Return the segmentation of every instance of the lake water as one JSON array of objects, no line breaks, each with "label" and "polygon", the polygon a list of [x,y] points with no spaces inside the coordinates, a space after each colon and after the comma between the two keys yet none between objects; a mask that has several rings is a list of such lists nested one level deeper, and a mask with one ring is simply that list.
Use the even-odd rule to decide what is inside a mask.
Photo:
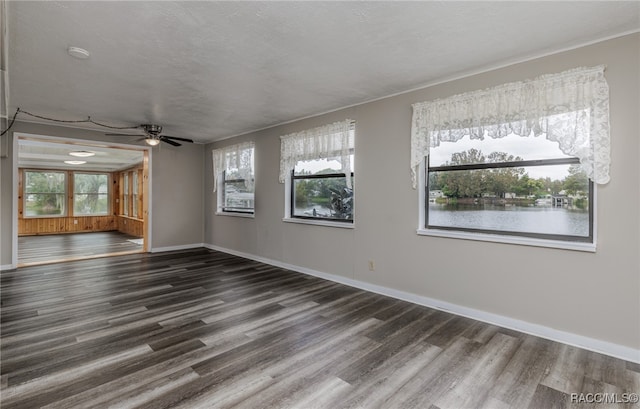
[{"label": "lake water", "polygon": [[589,212],[585,210],[572,210],[560,207],[540,206],[504,206],[482,205],[450,205],[429,203],[428,221],[430,226],[459,227],[489,230],[498,230],[520,232],[566,235],[589,237]]},{"label": "lake water", "polygon": [[322,217],[326,218],[331,217],[331,209],[327,207],[323,206],[319,204],[312,204],[314,205],[306,206],[302,207],[297,205],[294,210],[294,215],[299,216]]}]

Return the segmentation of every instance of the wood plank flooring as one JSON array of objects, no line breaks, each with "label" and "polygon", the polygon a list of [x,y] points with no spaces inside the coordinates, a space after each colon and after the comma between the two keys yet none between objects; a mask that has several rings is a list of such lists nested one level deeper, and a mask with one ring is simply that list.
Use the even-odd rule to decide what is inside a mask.
[{"label": "wood plank flooring", "polygon": [[27,266],[55,262],[102,257],[117,254],[121,255],[142,251],[142,245],[128,241],[140,238],[116,231],[108,232],[69,233],[54,235],[22,236],[18,238],[18,266]]},{"label": "wood plank flooring", "polygon": [[572,347],[219,252],[201,249],[167,253],[139,254],[29,267],[1,274],[1,408],[21,408],[341,408],[639,408],[631,404],[594,404],[571,401],[571,393],[615,393],[618,399],[640,390],[640,365]]}]

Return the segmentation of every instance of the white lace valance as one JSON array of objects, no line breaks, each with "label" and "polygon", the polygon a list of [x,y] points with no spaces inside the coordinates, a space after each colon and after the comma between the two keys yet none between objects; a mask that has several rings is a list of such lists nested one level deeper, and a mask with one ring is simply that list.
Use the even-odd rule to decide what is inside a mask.
[{"label": "white lace valance", "polygon": [[557,142],[562,153],[580,158],[581,166],[591,180],[600,185],[609,182],[610,148],[609,123],[609,88],[604,76],[604,65],[591,68],[579,68],[557,74],[544,75],[532,80],[506,84],[492,88],[457,95],[447,98],[413,104],[411,147],[411,168],[414,189],[419,165],[429,154],[430,148],[439,146],[440,142],[447,141],[455,142],[468,135],[473,139],[500,138],[513,134],[521,136],[544,135],[548,140]]},{"label": "white lace valance", "polygon": [[247,188],[251,189],[253,184],[254,142],[245,142],[218,149],[212,150],[213,160],[214,184],[214,192],[217,190],[218,178],[221,177],[222,173],[228,169],[237,169]]},{"label": "white lace valance", "polygon": [[293,170],[298,161],[322,159],[337,160],[341,163],[341,171],[347,175],[347,186],[351,187],[351,172],[350,157],[354,149],[354,121],[349,120],[339,122],[287,135],[281,137],[280,173],[279,178],[280,183],[284,183],[288,174]]}]

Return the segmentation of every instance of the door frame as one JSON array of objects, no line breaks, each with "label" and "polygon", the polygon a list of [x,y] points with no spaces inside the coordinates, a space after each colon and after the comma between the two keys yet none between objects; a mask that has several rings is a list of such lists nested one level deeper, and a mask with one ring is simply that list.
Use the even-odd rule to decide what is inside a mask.
[{"label": "door frame", "polygon": [[143,242],[143,252],[152,252],[152,208],[151,204],[152,186],[152,147],[103,141],[73,138],[36,134],[21,132],[13,132],[12,162],[13,182],[12,190],[13,194],[12,207],[12,253],[11,268],[17,268],[18,262],[18,180],[19,174],[18,170],[19,139],[27,139],[52,143],[58,143],[64,145],[74,145],[93,146],[105,148],[122,149],[138,151],[143,152],[143,175],[146,175],[146,183],[143,183],[143,211],[144,215]]}]

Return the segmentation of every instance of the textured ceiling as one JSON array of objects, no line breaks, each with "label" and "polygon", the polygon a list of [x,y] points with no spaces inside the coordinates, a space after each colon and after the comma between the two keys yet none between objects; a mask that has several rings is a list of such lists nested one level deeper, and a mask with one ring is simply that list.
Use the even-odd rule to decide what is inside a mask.
[{"label": "textured ceiling", "polygon": [[[12,1],[8,2],[10,108],[19,107],[38,114],[67,119],[90,117],[116,125],[163,124],[166,134],[208,142],[397,93],[440,80],[638,30],[640,26],[640,2],[191,2],[32,2]],[[70,45],[85,48],[92,54],[88,60],[76,60],[65,52]]]}]

